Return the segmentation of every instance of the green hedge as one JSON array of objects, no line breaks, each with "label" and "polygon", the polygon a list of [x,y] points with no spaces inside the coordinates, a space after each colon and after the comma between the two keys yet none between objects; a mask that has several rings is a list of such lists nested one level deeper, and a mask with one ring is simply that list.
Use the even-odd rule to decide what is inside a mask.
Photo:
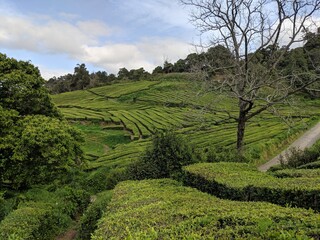
[{"label": "green hedge", "polygon": [[309,239],[313,237],[316,239],[320,237],[320,215],[310,210],[280,207],[269,203],[257,202],[239,202],[220,199],[192,188],[181,186],[181,183],[168,179],[155,180],[133,181],[121,182],[113,191],[113,197],[105,213],[99,222],[98,228],[92,236],[92,240],[113,239]]},{"label": "green hedge", "polygon": [[88,207],[84,213],[80,220],[80,225],[79,230],[78,239],[90,239],[91,235],[95,230],[97,227],[98,220],[101,218],[108,205],[111,200],[112,195],[112,191],[106,191],[99,193],[96,197],[96,199],[93,198],[93,201]]},{"label": "green hedge", "polygon": [[24,206],[19,208],[8,215],[0,224],[0,239],[3,240],[11,239],[18,240],[35,240],[37,239],[42,240],[47,239],[51,239],[56,231],[56,225],[55,223],[59,220],[55,214],[53,214],[54,210],[52,204],[40,203],[29,203]]},{"label": "green hedge", "polygon": [[270,174],[278,178],[320,178],[320,169],[283,169],[271,172],[270,173]]},{"label": "green hedge", "polygon": [[86,191],[68,186],[66,186],[53,192],[48,191],[42,188],[34,188],[25,193],[20,195],[18,199],[19,203],[16,209],[10,212],[0,223],[0,240],[5,240],[9,239],[16,240],[33,240],[37,239],[41,240],[52,239],[56,235],[65,230],[78,213],[82,213],[89,203],[89,196]]},{"label": "green hedge", "polygon": [[184,168],[184,180],[185,184],[197,188],[202,191],[210,193],[222,198],[245,201],[266,201],[284,206],[288,205],[307,208],[311,208],[319,211],[320,207],[319,203],[320,199],[320,177],[310,178],[305,177],[293,178],[277,178],[266,173],[258,172],[255,167],[242,163],[230,163],[223,162],[219,163],[203,163],[191,165]]}]

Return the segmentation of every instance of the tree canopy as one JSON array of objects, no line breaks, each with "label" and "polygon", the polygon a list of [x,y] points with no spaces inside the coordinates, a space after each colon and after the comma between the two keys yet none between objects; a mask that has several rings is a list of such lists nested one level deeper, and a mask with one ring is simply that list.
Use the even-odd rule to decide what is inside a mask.
[{"label": "tree canopy", "polygon": [[82,158],[82,152],[80,148],[81,135],[64,121],[57,109],[51,101],[50,97],[44,86],[44,81],[41,76],[39,70],[30,63],[16,60],[11,58],[7,58],[4,54],[0,54],[0,150],[0,187],[21,188],[27,188],[34,184],[40,184],[49,182],[68,172],[74,166],[81,164]]}]

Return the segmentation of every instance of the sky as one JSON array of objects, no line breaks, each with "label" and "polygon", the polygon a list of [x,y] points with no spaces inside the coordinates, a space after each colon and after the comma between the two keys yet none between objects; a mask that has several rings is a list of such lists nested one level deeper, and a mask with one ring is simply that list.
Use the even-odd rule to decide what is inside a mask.
[{"label": "sky", "polygon": [[74,67],[78,64],[85,63],[90,72],[101,70],[116,74],[120,68],[135,69],[142,67],[146,70],[151,72],[157,65],[162,65],[165,60],[173,62],[195,51],[193,43],[197,41],[198,35],[194,27],[189,20],[189,11],[176,0],[26,0],[0,0],[0,52],[19,60],[29,61],[39,68],[43,77],[47,79],[54,76],[59,76],[69,73],[73,73]]}]

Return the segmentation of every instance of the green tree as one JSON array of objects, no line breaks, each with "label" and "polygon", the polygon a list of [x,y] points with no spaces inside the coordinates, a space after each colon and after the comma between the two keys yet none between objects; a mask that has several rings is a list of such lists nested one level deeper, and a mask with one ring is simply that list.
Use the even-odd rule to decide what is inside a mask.
[{"label": "green tree", "polygon": [[118,74],[118,79],[121,79],[119,80],[124,79],[128,79],[129,77],[129,71],[125,68],[120,68]]},{"label": "green tree", "polygon": [[58,178],[76,166],[80,165],[82,161],[82,152],[80,148],[81,135],[65,122],[52,102],[44,86],[44,81],[40,75],[39,70],[30,63],[8,58],[4,55],[0,53],[0,188],[4,186],[12,188],[25,188],[34,184],[45,183]]},{"label": "green tree", "polygon": [[[0,143],[0,153],[5,149],[6,154],[1,155],[2,182],[4,182],[15,188],[24,188],[29,187],[34,184],[38,184],[47,183],[68,173],[71,168],[81,165],[82,161],[82,152],[80,145],[82,138],[80,134],[66,122],[61,120],[40,115],[28,116],[21,119],[17,122],[15,129],[7,125],[10,130],[5,138],[1,138]],[[5,121],[10,125],[10,117]]]},{"label": "green tree", "polygon": [[81,90],[86,88],[90,83],[90,76],[88,71],[84,63],[80,64],[76,64],[78,65],[74,68],[74,73],[72,79],[71,84],[70,86],[72,90]]},{"label": "green tree", "polygon": [[30,63],[28,62],[18,61],[12,58],[9,58],[5,55],[0,53],[0,105],[4,108],[18,111],[20,115],[36,114],[40,114],[48,116],[60,116],[57,109],[52,102],[44,85],[45,81],[41,76],[39,70]]},{"label": "green tree", "polygon": [[163,73],[163,69],[162,66],[157,66],[153,71],[152,73],[153,75]]}]

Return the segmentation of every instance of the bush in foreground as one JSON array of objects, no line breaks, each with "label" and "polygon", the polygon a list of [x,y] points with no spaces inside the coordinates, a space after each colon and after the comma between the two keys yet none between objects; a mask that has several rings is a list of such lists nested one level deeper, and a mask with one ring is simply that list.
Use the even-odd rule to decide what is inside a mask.
[{"label": "bush in foreground", "polygon": [[292,178],[278,178],[265,173],[260,172],[253,166],[242,163],[204,163],[196,164],[184,167],[184,180],[185,184],[196,188],[202,191],[210,193],[222,198],[245,201],[265,201],[278,204],[284,206],[288,205],[307,208],[311,208],[319,211],[320,209],[319,201],[320,191],[320,177],[315,174],[313,178],[308,177]]},{"label": "bush in foreground", "polygon": [[320,234],[319,215],[310,210],[280,207],[272,204],[259,202],[239,202],[220,199],[192,188],[181,186],[181,183],[168,179],[159,180],[130,181],[119,183],[114,190],[112,199],[93,236],[92,240],[115,239],[303,239],[318,238]]},{"label": "bush in foreground", "polygon": [[143,179],[162,178],[177,177],[181,172],[183,166],[196,162],[196,156],[193,149],[180,137],[176,135],[172,132],[159,132],[153,137],[152,146],[146,150],[145,154],[139,160],[128,167],[128,175],[133,179]]}]

